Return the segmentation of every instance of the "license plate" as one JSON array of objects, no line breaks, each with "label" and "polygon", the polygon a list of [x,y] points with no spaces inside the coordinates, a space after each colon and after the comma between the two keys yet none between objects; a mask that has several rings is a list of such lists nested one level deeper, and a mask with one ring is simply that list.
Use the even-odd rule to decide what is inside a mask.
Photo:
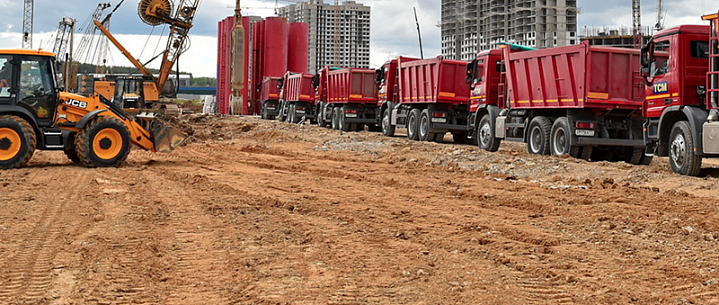
[{"label": "license plate", "polygon": [[432,117],[431,122],[436,123],[446,123],[447,120],[444,118],[433,118]]},{"label": "license plate", "polygon": [[575,132],[576,135],[579,136],[588,136],[590,137],[595,135],[595,130],[580,129],[576,129]]},{"label": "license plate", "polygon": [[356,114],[345,114],[345,117],[350,118],[357,118],[358,115]]}]

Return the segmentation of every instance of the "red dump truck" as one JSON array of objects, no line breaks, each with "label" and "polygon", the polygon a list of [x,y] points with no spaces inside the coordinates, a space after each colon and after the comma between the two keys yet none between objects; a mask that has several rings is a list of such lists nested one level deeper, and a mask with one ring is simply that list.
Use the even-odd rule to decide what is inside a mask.
[{"label": "red dump truck", "polygon": [[489,151],[497,150],[501,140],[526,142],[529,153],[536,154],[571,155],[578,158],[600,160],[625,161],[634,164],[649,164],[652,156],[645,156],[642,109],[644,94],[639,62],[639,50],[594,46],[585,42],[577,45],[538,50],[523,50],[518,46],[503,45],[500,49],[482,53],[467,67],[467,79],[472,89],[470,128],[480,147]]},{"label": "red dump truck", "polygon": [[402,57],[386,62],[382,68],[377,70],[377,81],[380,87],[380,113],[382,114],[381,127],[384,135],[393,136],[396,128],[407,128],[408,139],[424,141],[441,141],[447,132],[452,132],[455,142],[467,142],[468,120],[469,89],[464,81],[466,62],[444,59],[440,56],[432,59],[421,59]]},{"label": "red dump truck", "polygon": [[370,130],[378,130],[378,116],[377,111],[378,89],[375,82],[375,70],[358,68],[339,68],[325,67],[313,78],[313,85],[316,89],[316,102],[317,124],[322,127],[329,126],[333,129],[345,131],[352,131],[363,130],[366,124]]},{"label": "red dump truck", "polygon": [[644,107],[644,115],[647,119],[645,127],[645,137],[649,152],[659,156],[668,156],[670,165],[673,171],[681,174],[695,176],[700,174],[702,157],[719,157],[719,53],[717,49],[719,42],[718,14],[704,15],[702,19],[710,21],[711,25],[684,25],[657,32],[642,50],[642,75],[646,81],[646,99]]},{"label": "red dump truck", "polygon": [[265,77],[262,81],[260,87],[260,113],[262,119],[274,119],[279,113],[279,92],[280,90],[278,86],[279,81],[280,77]]},{"label": "red dump truck", "polygon": [[283,77],[278,80],[278,85],[280,89],[280,105],[278,118],[281,122],[286,120],[291,123],[298,123],[304,117],[305,120],[314,121],[315,117],[314,110],[314,105],[315,93],[312,84],[313,75],[305,73],[297,73],[287,72]]}]

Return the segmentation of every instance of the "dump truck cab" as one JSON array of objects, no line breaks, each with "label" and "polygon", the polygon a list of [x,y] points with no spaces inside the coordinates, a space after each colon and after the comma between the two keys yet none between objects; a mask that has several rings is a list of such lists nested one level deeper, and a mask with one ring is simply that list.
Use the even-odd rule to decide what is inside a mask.
[{"label": "dump truck cab", "polygon": [[641,74],[645,81],[645,99],[643,107],[643,114],[646,119],[644,136],[650,153],[660,156],[668,156],[673,170],[678,173],[689,175],[697,175],[701,167],[701,157],[719,154],[719,141],[715,138],[707,139],[708,133],[718,123],[711,123],[708,119],[710,112],[718,107],[707,94],[707,88],[712,86],[707,81],[713,77],[716,88],[716,74],[711,74],[711,70],[716,71],[716,65],[710,70],[710,35],[716,30],[707,25],[684,25],[657,32],[642,49],[641,57],[642,65]]}]

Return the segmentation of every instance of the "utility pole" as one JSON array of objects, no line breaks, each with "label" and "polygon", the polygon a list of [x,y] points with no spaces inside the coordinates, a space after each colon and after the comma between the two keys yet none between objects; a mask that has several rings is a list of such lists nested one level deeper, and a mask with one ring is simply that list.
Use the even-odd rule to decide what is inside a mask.
[{"label": "utility pole", "polygon": [[231,86],[232,94],[230,101],[231,114],[243,114],[245,105],[242,93],[244,85],[245,65],[244,67],[245,60],[244,47],[246,42],[244,41],[245,35],[245,31],[242,20],[240,0],[236,0],[234,20],[234,26],[231,33],[231,64],[230,68],[231,74]]},{"label": "utility pole", "polygon": [[23,38],[22,49],[32,49],[32,44],[33,22],[34,0],[24,0],[23,19]]}]

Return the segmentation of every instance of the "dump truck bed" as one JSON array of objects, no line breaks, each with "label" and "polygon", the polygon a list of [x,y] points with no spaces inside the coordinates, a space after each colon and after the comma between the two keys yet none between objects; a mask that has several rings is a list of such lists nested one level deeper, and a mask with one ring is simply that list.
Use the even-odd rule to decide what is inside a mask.
[{"label": "dump truck bed", "polygon": [[282,94],[281,98],[286,101],[294,101],[309,102],[313,103],[315,94],[311,82],[313,75],[305,73],[301,73],[297,74],[292,74],[286,75],[283,86]]},{"label": "dump truck bed", "polygon": [[352,68],[345,68],[337,70],[332,70],[327,73],[326,82],[327,93],[326,102],[333,103],[346,103],[369,104],[376,104],[378,97],[378,89],[375,80],[375,70],[370,69]]},{"label": "dump truck bed", "polygon": [[505,47],[503,48],[506,71],[510,108],[521,109],[592,108],[605,109],[641,109],[644,97],[643,80],[640,75],[640,50],[598,46],[583,43],[578,45],[531,51],[514,52]]},{"label": "dump truck bed", "polygon": [[399,103],[425,103],[468,104],[470,93],[469,87],[465,82],[467,62],[443,59],[441,56],[436,58],[426,59],[417,59],[402,57],[399,58],[398,68],[399,82]]}]

